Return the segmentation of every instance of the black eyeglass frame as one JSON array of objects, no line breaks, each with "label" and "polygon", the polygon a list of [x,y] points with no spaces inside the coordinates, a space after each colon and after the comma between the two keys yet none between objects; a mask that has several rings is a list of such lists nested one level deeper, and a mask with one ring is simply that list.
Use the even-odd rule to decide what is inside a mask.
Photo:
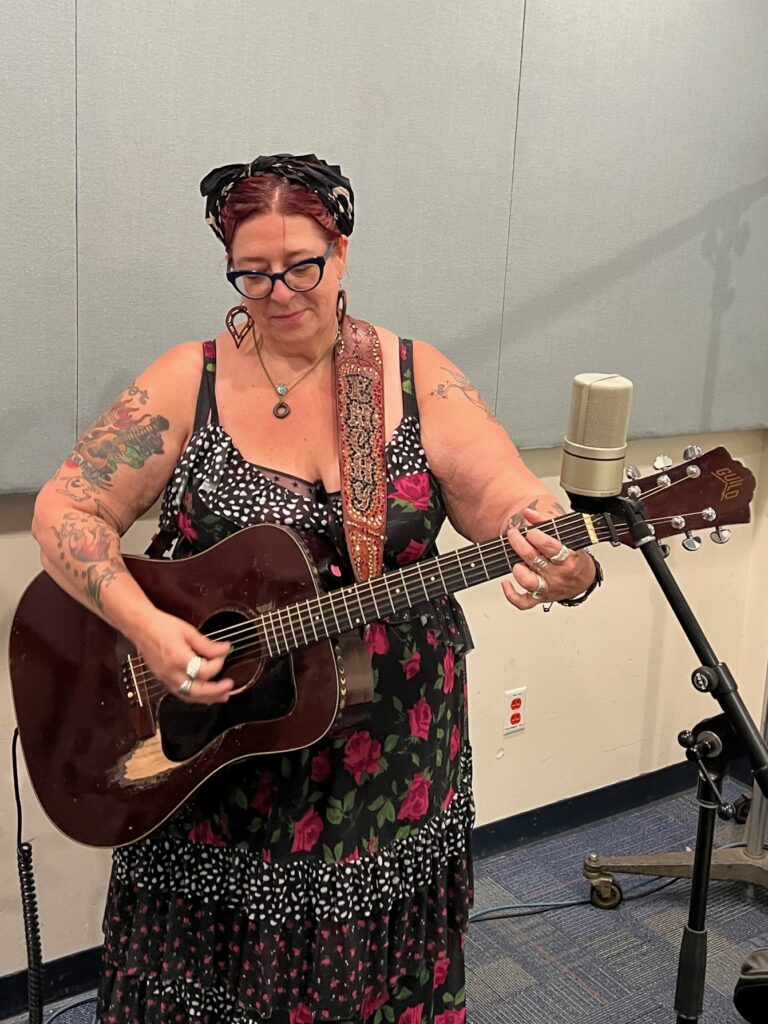
[{"label": "black eyeglass frame", "polygon": [[[282,281],[286,287],[295,292],[306,292],[318,287],[323,278],[324,268],[335,247],[335,242],[332,242],[323,256],[301,260],[282,271],[277,273],[243,270],[231,270],[226,272],[226,277],[228,281],[241,295],[254,301],[261,301],[271,296],[275,285],[278,280]],[[295,269],[309,265],[316,265],[319,269],[319,279],[308,288],[295,288],[287,282],[286,275]],[[243,277],[252,278],[266,278],[270,280],[271,284],[270,290],[263,296],[255,297],[244,292],[238,286],[238,279]]]}]

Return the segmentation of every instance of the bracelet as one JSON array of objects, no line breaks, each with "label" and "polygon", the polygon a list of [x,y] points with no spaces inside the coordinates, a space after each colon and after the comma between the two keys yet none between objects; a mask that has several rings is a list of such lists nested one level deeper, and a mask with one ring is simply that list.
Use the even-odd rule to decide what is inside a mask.
[{"label": "bracelet", "polygon": [[555,602],[566,607],[576,607],[582,604],[604,581],[604,575],[601,564],[589,550],[584,551],[592,560],[595,566],[595,576],[592,582],[582,594],[574,598],[568,598],[547,604],[542,606],[545,612],[549,612]]}]

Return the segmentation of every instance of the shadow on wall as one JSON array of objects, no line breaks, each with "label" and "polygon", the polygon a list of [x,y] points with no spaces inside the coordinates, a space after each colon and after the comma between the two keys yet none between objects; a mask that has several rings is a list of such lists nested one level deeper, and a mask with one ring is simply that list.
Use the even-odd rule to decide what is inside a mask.
[{"label": "shadow on wall", "polygon": [[705,379],[701,399],[702,416],[700,429],[707,430],[713,427],[711,415],[725,313],[734,304],[735,292],[730,282],[734,259],[743,256],[749,243],[750,229],[743,215],[756,203],[768,194],[768,176],[751,184],[742,186],[713,200],[696,213],[655,234],[624,251],[594,265],[587,270],[560,280],[554,287],[510,308],[505,317],[514,320],[517,338],[523,339],[538,328],[613,286],[617,281],[699,236],[703,236],[701,250],[703,257],[714,269],[710,307],[711,314]]}]

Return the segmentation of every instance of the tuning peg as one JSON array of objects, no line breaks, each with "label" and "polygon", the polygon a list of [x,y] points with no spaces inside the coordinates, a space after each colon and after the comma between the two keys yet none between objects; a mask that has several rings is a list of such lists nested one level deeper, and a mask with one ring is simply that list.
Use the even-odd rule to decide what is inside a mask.
[{"label": "tuning peg", "polygon": [[709,534],[712,541],[718,544],[725,544],[731,539],[731,530],[718,526],[714,531]]},{"label": "tuning peg", "polygon": [[703,449],[697,444],[688,445],[684,450],[683,457],[685,461],[690,461],[702,455]]},{"label": "tuning peg", "polygon": [[663,471],[673,467],[673,460],[667,455],[663,454],[659,454],[653,461],[653,467],[657,470]]},{"label": "tuning peg", "polygon": [[627,466],[625,472],[627,479],[633,481],[641,478],[642,475],[640,469],[635,465],[632,464]]},{"label": "tuning peg", "polygon": [[662,543],[658,542],[658,547],[664,559],[668,558],[671,552],[670,544]]},{"label": "tuning peg", "polygon": [[688,551],[695,552],[701,547],[702,543],[701,537],[692,535],[691,531],[686,531],[686,536],[682,543],[683,548]]}]

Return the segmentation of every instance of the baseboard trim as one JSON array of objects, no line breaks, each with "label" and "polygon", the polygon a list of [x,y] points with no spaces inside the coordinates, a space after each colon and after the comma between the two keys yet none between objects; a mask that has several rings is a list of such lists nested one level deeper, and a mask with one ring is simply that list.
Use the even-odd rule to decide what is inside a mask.
[{"label": "baseboard trim", "polygon": [[[696,787],[696,770],[687,760],[649,773],[478,827],[474,830],[472,840],[473,855],[477,858],[492,856],[524,844],[628,812],[659,799],[665,799]],[[739,772],[734,772],[732,765],[730,774],[742,781]]]},{"label": "baseboard trim", "polygon": [[[604,819],[608,808],[611,816],[624,813],[657,800],[667,798],[695,787],[695,769],[686,761],[656,771],[479,827],[474,830],[472,843],[474,856],[480,858],[504,852],[520,845]],[[97,987],[100,947],[77,952],[46,963],[43,972],[43,998],[46,1005],[93,990]],[[27,1007],[27,970],[0,977],[0,1019],[22,1013]],[[751,783],[748,767],[733,763],[730,774],[747,788]]]},{"label": "baseboard trim", "polygon": [[[101,947],[97,947],[73,953],[45,963],[42,974],[42,992],[44,1006],[94,990],[97,985]],[[23,970],[0,978],[0,1019],[14,1016],[28,1010],[28,970]]]}]

